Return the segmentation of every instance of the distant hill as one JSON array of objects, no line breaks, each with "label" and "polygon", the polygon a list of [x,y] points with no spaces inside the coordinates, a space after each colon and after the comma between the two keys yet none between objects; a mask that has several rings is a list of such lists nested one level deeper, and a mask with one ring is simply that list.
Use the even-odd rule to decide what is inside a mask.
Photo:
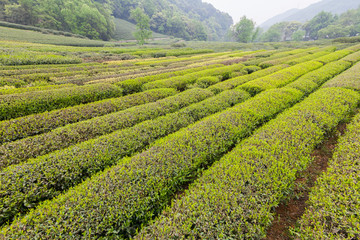
[{"label": "distant hill", "polygon": [[[130,17],[131,10],[140,7],[150,18],[151,29],[155,32],[173,36],[189,40],[221,40],[227,32],[233,21],[229,14],[221,12],[208,3],[203,3],[202,0],[86,0],[0,0],[0,21],[2,21],[68,32],[85,36],[92,39],[96,39],[109,40],[115,36],[119,37],[118,19],[126,20],[126,22],[122,22],[123,26],[120,31],[133,28],[127,22],[135,23]],[[131,32],[123,33],[119,35],[127,35],[128,39]]]},{"label": "distant hill", "polygon": [[311,5],[306,8],[302,9],[293,9],[281,14],[274,17],[268,20],[260,25],[261,28],[266,29],[277,23],[287,21],[294,21],[305,22],[311,19],[315,16],[322,11],[330,12],[334,14],[340,14],[345,12],[351,9],[357,9],[360,5],[360,0],[324,0],[317,3]]}]

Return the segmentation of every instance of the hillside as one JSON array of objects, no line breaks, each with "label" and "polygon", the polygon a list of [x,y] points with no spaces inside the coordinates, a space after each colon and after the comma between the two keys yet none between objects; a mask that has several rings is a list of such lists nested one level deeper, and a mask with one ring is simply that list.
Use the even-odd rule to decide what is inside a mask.
[{"label": "hillside", "polygon": [[330,12],[334,14],[340,14],[352,9],[358,8],[360,6],[360,2],[357,0],[344,0],[340,1],[336,0],[324,0],[317,3],[311,5],[306,8],[302,9],[293,9],[289,11],[274,17],[261,24],[260,27],[266,29],[277,23],[287,21],[294,21],[305,22],[311,19],[315,16],[322,11]]},{"label": "hillside", "polygon": [[187,40],[221,40],[226,33],[229,27],[233,22],[231,17],[227,14],[221,12],[208,3],[204,3],[200,0],[152,0],[148,1],[142,0],[133,1],[123,0],[46,0],[42,1],[38,0],[28,0],[24,1],[8,0],[0,1],[0,20],[3,21],[34,26],[39,27],[64,31],[82,35],[92,39],[110,40],[115,34],[115,27],[114,18],[125,20],[134,23],[130,16],[130,10],[139,7],[143,9],[150,18],[151,29],[156,32],[177,37],[183,38]]}]

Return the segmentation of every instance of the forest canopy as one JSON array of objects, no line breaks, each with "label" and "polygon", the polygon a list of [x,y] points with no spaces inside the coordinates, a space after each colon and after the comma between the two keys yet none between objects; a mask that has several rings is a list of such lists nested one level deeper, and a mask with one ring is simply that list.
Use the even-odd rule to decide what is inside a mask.
[{"label": "forest canopy", "polygon": [[208,3],[204,3],[200,0],[0,0],[0,20],[15,23],[72,32],[94,39],[110,40],[113,34],[114,28],[113,18],[120,18],[135,23],[130,14],[131,10],[138,8],[143,9],[150,19],[150,24],[151,30],[160,33],[182,38],[186,40],[222,40],[233,22],[231,17],[227,14],[221,12]]}]

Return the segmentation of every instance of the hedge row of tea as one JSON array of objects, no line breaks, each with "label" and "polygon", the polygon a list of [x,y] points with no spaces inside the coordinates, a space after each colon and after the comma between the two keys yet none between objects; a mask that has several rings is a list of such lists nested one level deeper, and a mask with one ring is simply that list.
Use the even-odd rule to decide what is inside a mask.
[{"label": "hedge row of tea", "polygon": [[357,63],[357,64],[345,72],[334,78],[325,84],[324,87],[342,87],[352,89],[359,91],[360,91],[360,74],[359,76],[360,68],[360,63]]},{"label": "hedge row of tea", "polygon": [[[236,74],[236,72],[240,72],[245,66],[242,64],[234,64],[234,65],[215,68],[192,73],[182,76],[159,80],[146,83],[142,87],[143,90],[147,90],[151,89],[168,87],[169,88],[175,88],[179,90],[183,90],[186,89],[187,85],[195,83],[198,78],[208,76],[220,76],[224,80],[231,78],[232,74]],[[246,74],[244,73],[238,73],[241,74]]]},{"label": "hedge row of tea", "polygon": [[360,239],[360,217],[359,213],[360,205],[360,146],[360,114],[358,114],[348,126],[346,133],[340,140],[327,170],[317,181],[315,186],[311,191],[307,209],[300,221],[300,227],[293,232],[302,239]]},{"label": "hedge row of tea", "polygon": [[30,158],[34,158],[58,150],[68,147],[72,145],[98,137],[122,129],[127,128],[146,120],[153,119],[158,117],[178,110],[189,105],[203,100],[213,95],[210,91],[202,89],[193,89],[158,101],[137,106],[113,113],[68,125],[53,130],[47,133],[42,134],[12,142],[7,143],[0,146],[0,169],[10,165],[22,162]]},{"label": "hedge row of tea", "polygon": [[114,85],[106,84],[95,84],[97,85],[92,85],[73,87],[36,92],[32,92],[20,94],[0,95],[0,120],[4,120],[24,116],[35,113],[39,113],[56,109],[82,104],[109,98],[122,96],[122,89]]},{"label": "hedge row of tea", "polygon": [[[290,109],[257,131],[248,139],[240,143],[236,148],[203,174],[185,193],[183,197],[173,203],[155,222],[140,233],[137,239],[173,239],[177,236],[193,239],[263,239],[266,235],[266,230],[270,225],[274,217],[272,209],[278,205],[285,198],[292,188],[298,172],[305,169],[312,159],[311,154],[315,148],[322,140],[327,132],[332,129],[356,107],[360,100],[360,95],[352,90],[330,88],[320,90],[310,96],[301,103]],[[320,237],[311,239],[324,239]]]},{"label": "hedge row of tea", "polygon": [[68,124],[74,123],[101,116],[139,105],[156,101],[160,99],[174,95],[178,92],[174,89],[155,89],[152,90],[117,98],[112,98],[85,104],[78,105],[73,107],[64,108],[47,112],[36,114],[4,121],[0,121],[0,144],[11,141],[47,132],[53,129],[64,126]]},{"label": "hedge row of tea", "polygon": [[[0,184],[0,238],[8,239],[107,238],[169,239],[180,238],[262,238],[273,219],[273,210],[291,191],[296,174],[311,162],[310,154],[328,132],[358,104],[360,97],[353,89],[357,78],[360,44],[337,51],[332,47],[245,52],[238,51],[156,59],[138,59],[100,63],[67,64],[55,66],[0,66],[0,83],[9,82],[8,87],[0,89],[0,109],[5,109],[0,126]],[[252,136],[252,132],[281,112],[301,101],[310,93],[308,98],[259,129]],[[333,85],[312,93],[327,81]],[[80,89],[91,89],[86,97],[80,94],[87,91]],[[28,45],[28,51],[37,51],[34,46]],[[42,46],[43,52],[52,46]],[[12,84],[23,87],[15,89]],[[122,54],[128,50],[119,50]]]},{"label": "hedge row of tea", "polygon": [[286,68],[270,75],[266,76],[262,78],[256,79],[246,83],[240,86],[240,88],[247,91],[253,95],[265,90],[273,88],[277,88],[285,85],[293,81],[303,75],[311,71],[319,68],[324,65],[319,62],[315,61],[311,61],[303,63],[297,65]]},{"label": "hedge row of tea", "polygon": [[[158,141],[147,150],[130,158],[119,161],[117,165],[97,175],[53,200],[44,203],[21,219],[16,220],[12,225],[4,228],[2,234],[8,238],[30,238],[34,237],[43,238],[56,238],[60,236],[66,238],[93,238],[109,236],[129,237],[135,233],[136,229],[151,219],[153,215],[158,213],[174,194],[182,188],[185,184],[198,174],[201,169],[217,159],[226,152],[238,141],[249,134],[257,125],[301,99],[303,94],[297,90],[276,89],[276,90],[267,91],[245,102],[206,119]],[[20,211],[26,208],[23,203],[25,199],[42,200],[49,194],[53,193],[56,189],[44,191],[44,195],[35,194],[32,198],[21,198],[26,193],[31,193],[30,189],[24,191],[17,186],[14,188],[3,185],[18,183],[22,188],[29,184],[23,184],[21,180],[8,180],[14,174],[9,174],[1,185],[10,192],[6,200],[6,206],[3,211],[9,214]],[[107,157],[108,151],[103,151],[100,160]],[[22,178],[34,179],[21,173]],[[41,190],[45,188],[36,187],[35,190]],[[42,184],[50,183],[53,181],[46,181]],[[20,169],[13,167],[13,171]],[[36,173],[40,171],[28,171]],[[68,182],[63,180],[62,184]],[[56,172],[60,172],[57,167]]]},{"label": "hedge row of tea", "polygon": [[[177,112],[158,118],[141,123],[130,128],[124,129],[102,137],[76,145],[72,147],[37,158],[25,163],[4,169],[0,175],[1,191],[5,191],[1,199],[2,212],[1,223],[3,223],[17,214],[26,212],[45,199],[50,199],[58,195],[65,190],[81,182],[88,177],[105,168],[120,162],[122,157],[131,155],[145,147],[159,138],[165,136],[199,120],[200,119],[232,106],[249,98],[248,94],[242,91],[234,90],[192,105]],[[190,92],[197,93],[202,92],[206,93],[206,90],[189,90]],[[211,96],[211,91],[207,93]]]},{"label": "hedge row of tea", "polygon": [[146,83],[163,79],[174,77],[182,76],[200,71],[203,71],[215,68],[223,67],[223,65],[219,65],[217,64],[215,65],[205,66],[196,68],[192,68],[184,70],[167,73],[160,74],[136,78],[123,81],[119,81],[119,82],[115,84],[122,88],[124,92],[124,94],[130,94],[136,92],[140,92],[142,89],[142,85],[146,84]]}]

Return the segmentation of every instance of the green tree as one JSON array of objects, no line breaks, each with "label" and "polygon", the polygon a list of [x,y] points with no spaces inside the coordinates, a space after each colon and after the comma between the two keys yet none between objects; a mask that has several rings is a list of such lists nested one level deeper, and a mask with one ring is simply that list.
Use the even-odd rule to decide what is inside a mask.
[{"label": "green tree", "polygon": [[281,22],[276,24],[275,24],[272,26],[262,35],[261,40],[261,41],[266,42],[277,42],[284,41],[285,39],[285,29],[287,25],[287,22]]},{"label": "green tree", "polygon": [[306,32],[303,30],[299,29],[299,30],[293,33],[292,38],[293,41],[300,41],[304,40],[304,39]]},{"label": "green tree", "polygon": [[253,20],[249,19],[245,16],[243,16],[238,23],[231,27],[232,36],[235,38],[236,41],[246,43],[251,42],[255,33],[255,23]]},{"label": "green tree", "polygon": [[335,21],[337,17],[332,14],[333,13],[325,12],[323,11],[317,15],[312,19],[303,26],[305,27],[303,27],[306,32],[306,37],[312,40],[317,40],[319,36],[318,35],[319,31],[324,28],[325,28],[331,24]]},{"label": "green tree", "polygon": [[321,29],[318,33],[318,37],[324,39],[330,39],[342,37],[346,37],[350,35],[350,31],[349,28],[339,25],[329,25],[328,27]]},{"label": "green tree", "polygon": [[134,34],[134,36],[137,40],[140,45],[143,45],[146,41],[148,39],[152,36],[152,32],[150,29],[150,20],[149,16],[145,14],[144,10],[139,7],[137,7],[137,8],[131,11],[131,18],[136,21],[137,24],[136,25],[137,30],[136,31]]}]

